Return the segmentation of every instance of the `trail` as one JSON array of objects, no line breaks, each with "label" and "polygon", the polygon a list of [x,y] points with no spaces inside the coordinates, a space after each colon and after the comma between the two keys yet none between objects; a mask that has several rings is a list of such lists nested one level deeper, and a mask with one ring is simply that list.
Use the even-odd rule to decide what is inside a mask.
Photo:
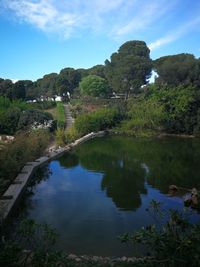
[{"label": "trail", "polygon": [[70,108],[70,104],[64,104],[65,117],[66,123],[66,127],[65,125],[66,129],[67,129],[71,128],[74,122],[74,120],[71,114]]}]

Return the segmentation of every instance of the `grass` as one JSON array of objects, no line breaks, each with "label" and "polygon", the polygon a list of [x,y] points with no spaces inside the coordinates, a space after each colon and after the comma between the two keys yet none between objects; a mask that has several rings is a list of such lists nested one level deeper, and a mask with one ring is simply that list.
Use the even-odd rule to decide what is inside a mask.
[{"label": "grass", "polygon": [[65,128],[65,117],[64,104],[61,102],[57,102],[57,104],[55,108],[50,108],[52,109],[44,110],[46,111],[53,115],[53,117],[56,121],[57,119],[57,127],[60,128]]}]

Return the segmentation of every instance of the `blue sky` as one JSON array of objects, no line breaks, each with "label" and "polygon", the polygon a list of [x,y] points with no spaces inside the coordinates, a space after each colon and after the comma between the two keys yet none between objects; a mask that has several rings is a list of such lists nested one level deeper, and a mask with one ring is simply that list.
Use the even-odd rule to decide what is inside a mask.
[{"label": "blue sky", "polygon": [[7,78],[15,80],[20,79],[30,79],[35,80],[48,73],[55,72],[59,72],[63,67],[87,68],[97,64],[102,64],[113,52],[117,51],[120,45],[129,40],[142,40],[146,42],[151,51],[151,57],[154,59],[166,55],[181,53],[191,53],[200,58],[200,0],[0,0],[0,77]]}]

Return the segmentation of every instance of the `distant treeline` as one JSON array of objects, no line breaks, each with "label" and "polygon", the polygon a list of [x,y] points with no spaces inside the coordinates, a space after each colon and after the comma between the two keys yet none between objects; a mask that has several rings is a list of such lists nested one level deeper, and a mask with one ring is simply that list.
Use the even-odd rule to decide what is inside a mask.
[{"label": "distant treeline", "polygon": [[53,97],[56,95],[66,95],[68,91],[71,94],[79,94],[80,91],[79,86],[80,81],[85,77],[89,75],[96,75],[106,80],[110,88],[109,94],[113,92],[124,94],[127,99],[130,94],[138,94],[141,90],[141,86],[147,83],[148,79],[151,75],[152,70],[155,70],[159,76],[155,82],[158,86],[186,86],[191,85],[198,88],[200,84],[200,59],[195,58],[192,54],[181,54],[169,56],[165,56],[153,61],[150,58],[150,52],[144,41],[129,41],[122,45],[117,52],[111,55],[110,60],[106,60],[104,65],[97,65],[89,69],[81,69],[65,68],[61,70],[59,74],[55,73],[48,74],[34,82],[30,80],[21,80],[14,83],[8,79],[0,79],[0,96],[5,96],[11,99],[16,99],[29,100],[39,98],[40,96]]}]

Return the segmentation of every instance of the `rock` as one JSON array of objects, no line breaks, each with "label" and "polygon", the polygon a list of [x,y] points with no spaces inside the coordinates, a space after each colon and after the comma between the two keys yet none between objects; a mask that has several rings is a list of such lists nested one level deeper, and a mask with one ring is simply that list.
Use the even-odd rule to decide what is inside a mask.
[{"label": "rock", "polygon": [[191,192],[191,195],[194,196],[198,196],[198,192],[196,188],[193,188]]},{"label": "rock", "polygon": [[73,260],[77,258],[77,256],[73,254],[69,254],[68,257],[68,258]]},{"label": "rock", "polygon": [[127,262],[127,257],[123,256],[121,259],[121,261],[125,262],[126,260]]},{"label": "rock", "polygon": [[179,188],[175,185],[170,185],[169,188],[169,190],[177,191],[178,189]]}]

